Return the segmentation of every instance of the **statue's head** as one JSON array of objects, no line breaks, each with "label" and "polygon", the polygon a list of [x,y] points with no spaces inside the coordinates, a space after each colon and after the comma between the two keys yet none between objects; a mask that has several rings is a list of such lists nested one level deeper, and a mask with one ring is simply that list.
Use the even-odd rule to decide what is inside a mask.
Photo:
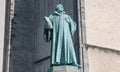
[{"label": "statue's head", "polygon": [[62,4],[58,4],[55,9],[58,13],[59,11],[59,13],[64,11],[63,5]]}]

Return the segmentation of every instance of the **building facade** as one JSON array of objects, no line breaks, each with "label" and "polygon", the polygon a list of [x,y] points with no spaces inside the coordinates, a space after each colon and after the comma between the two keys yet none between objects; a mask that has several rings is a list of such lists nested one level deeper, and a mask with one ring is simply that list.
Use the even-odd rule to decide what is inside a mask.
[{"label": "building facade", "polygon": [[0,8],[1,9],[0,16],[1,16],[0,23],[0,51],[1,55],[0,62],[0,72],[47,72],[47,70],[50,66],[50,43],[46,43],[43,36],[44,24],[43,17],[45,16],[49,16],[54,10],[54,9],[58,3],[62,4],[65,8],[66,13],[71,16],[73,20],[77,23],[77,30],[73,38],[73,40],[77,57],[78,62],[81,66],[80,72],[108,72],[106,71],[113,72],[119,72],[120,70],[120,48],[119,50],[120,44],[119,42],[120,38],[120,26],[119,22],[120,16],[119,17],[120,12],[119,7],[120,9],[120,1],[118,0],[105,0],[107,1],[101,0],[1,0],[0,3],[1,7]]}]

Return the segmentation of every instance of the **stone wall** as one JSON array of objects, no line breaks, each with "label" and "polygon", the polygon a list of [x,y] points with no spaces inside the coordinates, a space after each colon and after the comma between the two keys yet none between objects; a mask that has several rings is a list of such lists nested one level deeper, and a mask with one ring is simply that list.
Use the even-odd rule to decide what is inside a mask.
[{"label": "stone wall", "polygon": [[33,53],[35,45],[34,42],[34,32],[35,28],[34,19],[34,0],[15,0],[15,6],[14,10],[15,10],[14,14],[14,18],[12,20],[12,24],[11,39],[10,57],[10,72],[33,72]]},{"label": "stone wall", "polygon": [[120,37],[120,15],[119,17],[120,13],[120,1],[118,0],[85,0],[85,9],[86,21],[86,25],[87,43],[89,44],[96,45],[104,47],[112,48],[113,49],[120,50],[120,41],[119,43]]},{"label": "stone wall", "polygon": [[6,6],[6,1],[4,0],[0,0],[0,11],[1,9],[0,14],[0,72],[2,72],[3,66],[3,57],[4,45],[4,41],[5,27],[5,11],[6,7],[5,4]]},{"label": "stone wall", "polygon": [[[57,4],[61,3],[64,5],[66,13],[69,14],[77,23],[76,8],[72,8],[75,6],[76,1],[70,0],[68,5],[68,2],[68,1],[61,0],[55,1],[57,0],[52,1],[54,0],[49,1],[45,0],[11,0],[11,10],[10,19],[11,27],[10,48],[10,55],[9,68],[10,72],[33,72],[33,70],[36,72],[43,72],[47,70],[50,64],[49,58],[50,54],[50,43],[46,43],[44,40],[43,33],[44,23],[43,18],[45,15],[47,16],[52,13],[54,12],[54,8],[55,8]],[[76,46],[76,48],[77,50],[78,48],[78,40],[77,31],[76,34],[74,38],[74,42]],[[69,6],[69,4],[70,4],[72,5]],[[47,56],[47,60],[46,58]]]},{"label": "stone wall", "polygon": [[87,63],[85,67],[85,69],[87,68],[89,72],[120,72],[120,53],[120,41],[119,43],[120,37],[120,15],[120,1],[118,0],[85,0],[85,9],[86,27],[86,32],[87,44],[90,45],[94,45],[87,48],[89,49],[85,51],[84,62]]},{"label": "stone wall", "polygon": [[102,47],[96,46],[89,46],[88,49],[88,53],[89,67],[89,72],[120,72],[120,51],[110,49]]}]

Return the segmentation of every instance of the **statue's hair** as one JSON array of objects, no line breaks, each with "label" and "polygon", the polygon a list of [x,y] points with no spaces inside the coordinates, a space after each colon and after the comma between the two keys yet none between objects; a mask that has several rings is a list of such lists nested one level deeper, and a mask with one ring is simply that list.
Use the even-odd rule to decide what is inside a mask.
[{"label": "statue's hair", "polygon": [[55,9],[56,11],[60,6],[64,7],[63,6],[62,4],[58,4]]}]

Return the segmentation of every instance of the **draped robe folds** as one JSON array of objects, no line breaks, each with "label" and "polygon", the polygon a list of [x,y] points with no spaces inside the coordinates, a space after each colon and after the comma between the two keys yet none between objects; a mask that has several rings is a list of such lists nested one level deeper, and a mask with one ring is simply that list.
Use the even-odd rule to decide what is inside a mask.
[{"label": "draped robe folds", "polygon": [[73,35],[76,29],[76,23],[72,20],[70,16],[65,13],[66,12],[59,13],[56,11],[48,17],[50,20],[52,24],[52,31],[54,32],[50,32],[53,34],[47,34],[48,37],[51,37],[48,35],[52,35],[51,44],[51,65],[60,65],[58,64],[62,65],[73,64],[77,64],[77,62],[75,52],[73,43],[72,39],[72,35]]}]

